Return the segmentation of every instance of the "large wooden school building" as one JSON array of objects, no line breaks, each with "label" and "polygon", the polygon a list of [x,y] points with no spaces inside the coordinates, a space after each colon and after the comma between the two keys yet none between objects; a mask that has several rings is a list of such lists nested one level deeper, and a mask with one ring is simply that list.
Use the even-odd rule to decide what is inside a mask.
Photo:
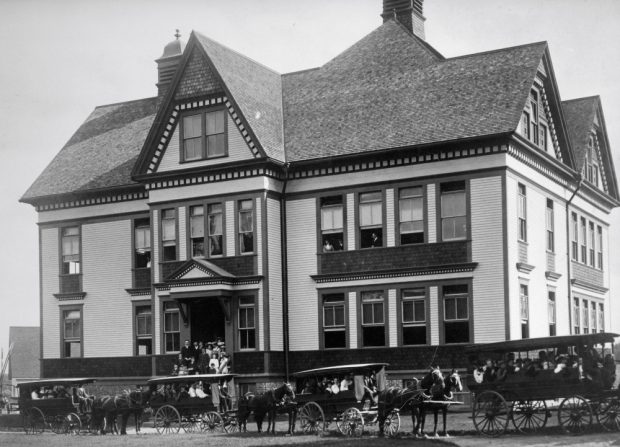
[{"label": "large wooden school building", "polygon": [[233,370],[246,385],[274,382],[297,370],[347,363],[389,362],[391,374],[406,376],[433,363],[446,367],[466,367],[462,344],[605,330],[609,325],[609,214],[620,202],[600,98],[595,96],[561,102],[547,44],[542,42],[446,59],[424,39],[423,0],[384,0],[381,26],[323,66],[289,74],[278,73],[194,31],[185,45],[178,37],[168,44],[157,62],[159,80],[155,97],[96,107],[21,199],[37,209],[40,245],[41,376],[79,376],[136,379],[169,373],[185,339],[207,342],[221,336],[232,355]]}]

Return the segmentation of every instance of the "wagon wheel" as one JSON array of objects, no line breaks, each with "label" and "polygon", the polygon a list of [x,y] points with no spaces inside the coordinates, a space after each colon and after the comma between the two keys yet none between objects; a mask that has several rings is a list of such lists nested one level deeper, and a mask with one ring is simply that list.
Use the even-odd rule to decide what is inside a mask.
[{"label": "wagon wheel", "polygon": [[65,418],[61,417],[63,416],[57,415],[53,417],[51,417],[48,421],[48,423],[50,427],[52,432],[56,434],[60,434],[64,433],[63,419]]},{"label": "wagon wheel", "polygon": [[225,427],[223,418],[216,412],[211,411],[201,415],[200,428],[201,432],[212,433],[222,433]]},{"label": "wagon wheel", "polygon": [[235,412],[228,412],[224,414],[224,431],[227,433],[235,433],[240,432],[240,428],[239,424],[238,419]]},{"label": "wagon wheel", "polygon": [[23,425],[24,431],[28,434],[38,434],[43,432],[45,427],[45,418],[43,413],[40,409],[36,407],[32,407],[32,408],[25,410],[23,414]]},{"label": "wagon wheel", "polygon": [[324,413],[321,407],[316,402],[308,402],[303,405],[299,412],[300,425],[303,433],[318,434],[322,434],[325,430],[326,426]]},{"label": "wagon wheel", "polygon": [[512,422],[516,429],[523,433],[532,433],[545,427],[549,415],[545,401],[532,401],[527,400],[523,401],[517,401],[513,402],[511,412]]},{"label": "wagon wheel", "polygon": [[199,423],[199,419],[195,415],[191,414],[192,415],[183,416],[181,419],[181,428],[187,433],[192,433],[196,432],[200,430]]},{"label": "wagon wheel", "polygon": [[178,433],[181,426],[181,418],[177,409],[169,405],[164,405],[157,410],[154,419],[154,426],[159,434]]},{"label": "wagon wheel", "polygon": [[400,425],[400,420],[399,411],[393,408],[387,415],[384,422],[384,431],[385,435],[391,438],[395,437],[399,431]]},{"label": "wagon wheel", "polygon": [[617,398],[608,398],[600,401],[596,415],[597,419],[600,425],[607,431],[616,431],[620,430],[620,400]]},{"label": "wagon wheel", "polygon": [[81,421],[78,415],[74,413],[68,413],[63,420],[63,428],[62,432],[66,434],[79,435],[82,427]]},{"label": "wagon wheel", "polygon": [[472,417],[476,428],[478,432],[486,436],[500,436],[505,432],[510,416],[510,412],[505,399],[498,393],[494,391],[485,391],[476,396],[472,410]]},{"label": "wagon wheel", "polygon": [[343,412],[341,426],[341,431],[344,435],[349,436],[353,436],[358,437],[363,434],[364,426],[364,420],[363,416],[359,410],[355,407],[351,407]]},{"label": "wagon wheel", "polygon": [[558,423],[563,428],[566,433],[574,435],[579,435],[584,433],[588,429],[592,422],[592,409],[586,400],[580,396],[574,396],[569,398],[564,399],[561,403],[558,410]]}]

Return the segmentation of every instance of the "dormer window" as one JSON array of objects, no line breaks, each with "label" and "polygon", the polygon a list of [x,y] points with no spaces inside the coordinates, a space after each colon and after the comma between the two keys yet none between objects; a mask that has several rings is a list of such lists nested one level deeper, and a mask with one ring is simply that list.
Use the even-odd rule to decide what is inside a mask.
[{"label": "dormer window", "polygon": [[588,140],[588,144],[586,154],[585,174],[586,180],[592,184],[597,187],[599,186],[599,170],[598,159],[594,143],[594,139],[591,135]]},{"label": "dormer window", "polygon": [[182,140],[181,157],[183,162],[187,162],[227,156],[226,119],[226,111],[223,109],[184,116],[182,122],[181,138]]}]

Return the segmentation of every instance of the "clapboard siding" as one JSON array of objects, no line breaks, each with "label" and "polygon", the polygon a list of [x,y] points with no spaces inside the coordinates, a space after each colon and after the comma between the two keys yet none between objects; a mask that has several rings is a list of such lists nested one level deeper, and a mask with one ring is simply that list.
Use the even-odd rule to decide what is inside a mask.
[{"label": "clapboard siding", "polygon": [[267,236],[268,258],[269,296],[270,348],[277,351],[283,349],[282,283],[281,235],[281,217],[279,201],[272,199],[266,199],[267,217]]},{"label": "clapboard siding", "polygon": [[153,210],[152,215],[152,221],[151,225],[152,233],[152,266],[154,277],[154,282],[158,284],[160,276],[159,261],[160,263],[159,244],[160,240],[159,236],[160,230],[159,226],[159,222],[160,210]]},{"label": "clapboard siding", "polygon": [[347,229],[347,249],[350,251],[356,248],[355,242],[356,238],[355,223],[355,203],[354,194],[350,193],[346,195],[346,209],[347,223],[346,221]]},{"label": "clapboard siding", "polygon": [[386,228],[387,232],[386,239],[386,243],[387,247],[391,247],[395,246],[395,213],[394,215],[395,208],[394,189],[388,188],[386,191]]},{"label": "clapboard siding", "polygon": [[125,289],[132,287],[131,268],[131,220],[82,225],[83,262],[84,266],[83,288],[87,294],[84,304],[83,319],[84,357],[119,356],[132,355],[132,306]]},{"label": "clapboard siding", "polygon": [[503,237],[502,212],[502,186],[500,177],[471,179],[470,187],[472,254],[472,260],[478,263],[474,276],[473,290],[474,343],[498,341],[505,339],[505,334],[504,280]]},{"label": "clapboard siding", "polygon": [[[257,256],[257,269],[258,275],[263,275],[263,261],[262,257],[263,249],[263,243],[262,211],[261,198],[257,197],[254,204],[256,217],[255,221],[256,239],[255,243]],[[258,304],[257,309],[259,325],[258,327],[259,343],[259,350],[265,350],[265,328],[264,326],[265,318],[264,294],[263,285],[261,284],[259,291]]]},{"label": "clapboard siding", "polygon": [[60,321],[58,301],[53,295],[59,291],[59,228],[41,229],[40,236],[41,258],[41,290],[42,334],[42,342],[43,358],[56,358],[60,356]]},{"label": "clapboard siding", "polygon": [[84,206],[60,210],[44,211],[38,213],[38,223],[44,223],[68,220],[86,219],[101,217],[107,217],[115,215],[131,213],[141,213],[148,212],[148,204],[146,200],[132,200],[130,201],[118,202],[88,206]]},{"label": "clapboard siding", "polygon": [[389,346],[394,347],[398,346],[397,327],[397,291],[394,289],[388,289],[388,317],[389,339]]},{"label": "clapboard siding", "polygon": [[197,167],[210,166],[237,161],[253,159],[253,155],[236,126],[233,120],[228,113],[228,156],[219,158],[180,163],[180,133],[179,126],[176,127],[165,151],[161,159],[157,172],[165,172],[180,169],[185,169]]},{"label": "clapboard siding", "polygon": [[349,336],[349,349],[356,349],[358,346],[358,336],[357,303],[357,292],[349,292],[348,297],[348,314],[349,322],[348,320]]},{"label": "clapboard siding", "polygon": [[429,289],[429,297],[430,319],[430,330],[431,344],[435,345],[439,344],[439,313],[438,290],[438,286],[430,286]]},{"label": "clapboard siding", "polygon": [[193,200],[204,197],[214,197],[233,194],[246,194],[250,191],[257,191],[271,188],[273,185],[273,180],[266,177],[257,176],[255,177],[208,182],[205,177],[205,184],[194,184],[158,189],[153,189],[149,191],[149,204],[155,204],[165,202],[170,202],[188,200]]},{"label": "clapboard siding", "polygon": [[178,248],[177,259],[181,261],[187,260],[188,256],[187,241],[187,207],[183,206],[178,208]]},{"label": "clapboard siding", "polygon": [[225,206],[225,218],[226,233],[225,238],[226,236],[225,250],[226,248],[226,257],[235,256],[235,243],[236,239],[235,224],[235,207],[234,201],[226,201]]},{"label": "clapboard siding", "polygon": [[288,245],[287,249],[289,282],[289,306],[290,346],[291,350],[307,350],[318,349],[318,298],[314,283],[310,276],[316,274],[316,243],[316,219],[315,198],[295,200],[287,201],[287,227]]},{"label": "clapboard siding", "polygon": [[427,224],[428,232],[428,242],[433,243],[437,242],[437,216],[436,205],[435,184],[427,184],[427,212],[428,220]]}]

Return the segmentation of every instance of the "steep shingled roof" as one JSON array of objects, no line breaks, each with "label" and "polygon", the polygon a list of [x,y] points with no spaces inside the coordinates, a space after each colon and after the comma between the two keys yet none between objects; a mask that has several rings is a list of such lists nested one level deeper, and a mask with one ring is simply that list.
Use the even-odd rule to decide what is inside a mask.
[{"label": "steep shingled roof", "polygon": [[585,161],[588,138],[591,132],[595,116],[598,96],[579,98],[562,102],[562,106],[572,147],[574,154],[577,172],[581,172]]},{"label": "steep shingled roof", "polygon": [[131,178],[131,170],[139,154],[147,134],[153,122],[158,98],[147,98],[139,100],[102,106],[96,108],[20,199],[26,202],[41,197],[135,184]]},{"label": "steep shingled roof", "polygon": [[284,75],[285,145],[289,161],[296,161],[462,139],[515,131],[518,124],[525,102],[546,47],[545,42],[443,60],[422,47],[417,39],[394,21],[388,21],[349,49],[320,68]]},{"label": "steep shingled roof", "polygon": [[285,156],[282,132],[283,124],[282,99],[282,83],[280,74],[194,31],[195,36],[204,49],[247,121],[268,156],[276,160],[285,161]]}]

